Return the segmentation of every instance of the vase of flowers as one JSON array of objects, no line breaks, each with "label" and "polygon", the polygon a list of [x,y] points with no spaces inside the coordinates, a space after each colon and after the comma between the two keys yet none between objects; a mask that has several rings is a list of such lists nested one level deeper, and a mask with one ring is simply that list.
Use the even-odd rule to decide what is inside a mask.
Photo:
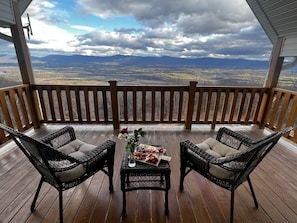
[{"label": "vase of flowers", "polygon": [[143,128],[136,129],[132,132],[130,133],[128,132],[128,128],[123,128],[120,132],[118,136],[118,138],[123,140],[127,142],[125,149],[130,152],[129,158],[129,162],[128,166],[130,167],[134,167],[136,166],[134,154],[135,149],[137,146],[139,142],[140,137],[144,137],[146,133],[141,129]]}]

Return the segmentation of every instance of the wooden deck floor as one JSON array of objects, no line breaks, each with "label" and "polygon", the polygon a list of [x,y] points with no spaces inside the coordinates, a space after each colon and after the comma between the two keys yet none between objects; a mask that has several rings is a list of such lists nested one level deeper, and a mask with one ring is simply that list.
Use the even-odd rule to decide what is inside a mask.
[{"label": "wooden deck floor", "polygon": [[[192,131],[184,131],[183,126],[175,125],[160,125],[144,126],[147,136],[142,142],[153,144],[160,144],[167,148],[168,155],[172,156],[171,167],[171,188],[169,192],[169,217],[164,216],[164,193],[159,191],[133,191],[127,193],[127,218],[121,220],[122,197],[119,174],[124,142],[117,139],[118,132],[113,131],[112,126],[81,125],[83,126],[75,126],[77,138],[95,144],[99,144],[108,138],[117,141],[114,174],[114,193],[110,194],[108,190],[108,179],[101,171],[79,186],[64,192],[64,222],[71,222],[145,222],[172,222],[177,223],[212,222],[216,223],[229,221],[229,210],[230,192],[210,183],[197,173],[192,172],[186,177],[183,192],[179,192],[179,140],[188,139],[196,143],[200,142],[206,138],[215,136],[219,126],[215,130],[211,130],[209,125],[194,125]],[[259,203],[259,209],[254,208],[253,201],[249,191],[248,185],[244,184],[238,188],[235,194],[235,222],[297,222],[297,148],[283,139],[278,144],[253,173],[251,177]],[[20,151],[12,144],[4,146],[14,148],[0,156],[0,222],[31,223],[47,223],[58,222],[58,192],[45,183],[42,188],[35,212],[30,213],[30,207],[39,179],[38,173],[31,165]],[[262,130],[247,126],[230,126],[230,128],[258,139],[269,133],[267,130]],[[39,130],[31,130],[27,134],[40,136],[62,127],[58,125],[48,125]],[[136,126],[128,126],[131,129],[140,127]]]}]

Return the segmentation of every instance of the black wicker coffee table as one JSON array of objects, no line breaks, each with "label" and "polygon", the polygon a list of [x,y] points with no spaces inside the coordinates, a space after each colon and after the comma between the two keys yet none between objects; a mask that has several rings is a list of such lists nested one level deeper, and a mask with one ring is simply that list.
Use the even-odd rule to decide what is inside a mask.
[{"label": "black wicker coffee table", "polygon": [[171,171],[169,163],[166,161],[161,160],[161,161],[157,167],[148,164],[137,162],[136,166],[132,168],[128,166],[128,153],[124,152],[120,173],[121,177],[121,189],[123,193],[123,202],[122,217],[126,217],[127,213],[126,212],[126,192],[134,190],[160,190],[165,192],[165,214],[167,215],[169,214],[168,205],[168,192],[170,188],[170,175]]}]

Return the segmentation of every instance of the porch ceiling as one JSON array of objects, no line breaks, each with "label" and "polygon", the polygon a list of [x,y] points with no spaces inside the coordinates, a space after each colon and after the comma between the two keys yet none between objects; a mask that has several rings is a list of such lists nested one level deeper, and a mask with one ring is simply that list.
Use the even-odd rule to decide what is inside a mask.
[{"label": "porch ceiling", "polygon": [[273,44],[275,46],[278,36],[284,36],[284,41],[280,55],[280,56],[285,57],[293,57],[297,56],[297,1],[295,0],[246,0],[262,27]]},{"label": "porch ceiling", "polygon": [[0,0],[0,27],[7,28],[11,25],[15,24],[15,20],[12,3],[15,2],[17,3],[19,7],[20,14],[21,16],[33,0]]}]

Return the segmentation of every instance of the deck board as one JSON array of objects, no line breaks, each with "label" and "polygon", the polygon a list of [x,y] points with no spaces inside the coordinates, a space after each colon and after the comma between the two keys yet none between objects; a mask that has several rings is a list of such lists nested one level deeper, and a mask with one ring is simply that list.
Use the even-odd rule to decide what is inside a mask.
[{"label": "deck board", "polygon": [[[108,185],[108,178],[101,171],[77,187],[63,192],[64,219],[66,223],[71,222],[122,222],[126,223],[135,222],[153,223],[158,222],[174,223],[203,222],[229,222],[230,192],[211,183],[197,173],[192,172],[185,179],[183,192],[179,191],[179,142],[187,138],[197,144],[209,137],[214,137],[219,127],[212,131],[208,125],[195,125],[191,131],[183,130],[183,126],[177,125],[155,125],[143,126],[148,135],[143,141],[144,143],[162,145],[167,149],[168,155],[172,156],[171,167],[171,188],[169,192],[169,218],[164,215],[164,193],[160,191],[143,190],[127,192],[127,218],[121,219],[122,201],[122,193],[120,189],[120,166],[125,143],[117,138],[118,132],[113,130],[112,126],[88,125],[74,125],[78,138],[93,144],[99,144],[110,138],[117,142],[116,148],[114,172],[114,192],[109,194]],[[296,171],[297,163],[297,146],[282,139],[251,175],[259,205],[258,209],[254,207],[254,203],[247,184],[244,184],[237,189],[235,195],[235,222],[294,222],[297,218],[297,175]],[[14,148],[0,156],[0,222],[13,222],[35,223],[58,222],[58,194],[56,190],[45,183],[38,198],[35,212],[31,213],[30,206],[40,178],[37,172],[18,149],[11,144],[7,145]],[[230,128],[255,138],[259,138],[270,133],[266,130],[262,130],[249,126],[239,126],[231,125]],[[47,125],[40,129],[27,132],[32,136],[39,137],[63,127],[60,125]],[[130,129],[139,127],[139,125],[129,125]]]}]

